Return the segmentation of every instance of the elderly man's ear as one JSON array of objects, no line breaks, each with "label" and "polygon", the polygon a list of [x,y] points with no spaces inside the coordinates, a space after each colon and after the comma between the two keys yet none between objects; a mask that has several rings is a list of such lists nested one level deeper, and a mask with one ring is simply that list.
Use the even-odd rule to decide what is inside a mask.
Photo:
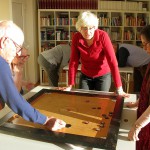
[{"label": "elderly man's ear", "polygon": [[4,48],[5,40],[7,40],[3,37],[1,37],[0,42],[0,49],[3,49]]}]

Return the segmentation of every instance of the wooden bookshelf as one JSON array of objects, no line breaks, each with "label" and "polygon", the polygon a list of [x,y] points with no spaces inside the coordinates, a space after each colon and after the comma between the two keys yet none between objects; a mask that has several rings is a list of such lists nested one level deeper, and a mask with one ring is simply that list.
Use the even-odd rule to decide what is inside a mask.
[{"label": "wooden bookshelf", "polygon": [[[137,45],[141,44],[139,33],[142,27],[150,23],[150,2],[147,0],[124,0],[120,1],[92,0],[80,0],[80,3],[78,0],[55,0],[55,9],[47,9],[52,7],[50,5],[53,0],[40,0],[38,7],[41,8],[46,8],[44,9],[38,9],[38,19],[39,49],[39,53],[50,48],[55,46],[61,43],[66,43],[71,42],[72,37],[76,31],[75,26],[79,13],[84,10],[90,10],[98,16],[99,20],[99,28],[106,31],[109,35],[112,41],[117,41],[123,43],[128,43]],[[42,73],[40,73],[41,77],[40,78],[40,84],[46,83],[42,79]],[[67,9],[59,9],[61,3],[65,3],[61,6]],[[72,3],[76,3],[79,2],[73,9]],[[43,2],[45,7],[41,7],[41,1]],[[92,6],[90,5],[93,1],[94,4]],[[83,4],[88,6],[83,6]],[[47,5],[45,6],[46,1]],[[40,72],[42,71],[40,68]]]}]

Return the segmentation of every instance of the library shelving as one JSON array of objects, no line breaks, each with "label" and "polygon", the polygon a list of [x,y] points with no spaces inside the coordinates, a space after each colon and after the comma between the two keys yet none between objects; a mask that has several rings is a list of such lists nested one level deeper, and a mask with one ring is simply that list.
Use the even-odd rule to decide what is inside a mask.
[{"label": "library shelving", "polygon": [[[75,26],[77,19],[78,16],[80,12],[85,10],[89,10],[97,15],[99,19],[99,28],[106,31],[109,35],[112,41],[117,41],[123,43],[129,43],[137,45],[141,45],[139,33],[142,27],[150,23],[150,4],[149,0],[145,0],[141,1],[137,0],[130,0],[114,1],[98,0],[96,5],[96,1],[93,1],[95,3],[92,7],[97,8],[95,9],[91,8],[92,9],[85,9],[85,8],[89,8],[91,7],[89,3],[93,2],[89,0],[88,2],[88,7],[84,6],[84,8],[84,9],[80,7],[79,6],[77,7],[81,9],[61,9],[57,8],[57,4],[55,9],[38,9],[38,21],[39,49],[39,53],[40,53],[45,50],[49,49],[59,44],[61,44],[71,42],[72,37],[76,31]],[[47,84],[46,76],[45,73],[41,67],[40,70],[40,83],[43,84]],[[82,3],[86,1],[81,1]],[[67,3],[63,7],[66,5],[67,7]],[[76,1],[78,0],[73,0]]]}]

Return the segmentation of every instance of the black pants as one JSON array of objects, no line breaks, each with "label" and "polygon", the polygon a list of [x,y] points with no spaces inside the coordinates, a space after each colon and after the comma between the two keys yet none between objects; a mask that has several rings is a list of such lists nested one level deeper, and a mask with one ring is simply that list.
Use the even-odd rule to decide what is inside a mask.
[{"label": "black pants", "polygon": [[139,67],[135,67],[134,70],[133,81],[134,79],[134,91],[135,93],[139,93],[141,89],[142,84],[145,73],[148,65],[146,65]]},{"label": "black pants", "polygon": [[110,90],[111,82],[111,74],[109,73],[103,76],[98,77],[94,78],[91,78],[87,76],[82,73],[81,72],[79,84],[79,89],[91,90],[104,91],[108,91]]},{"label": "black pants", "polygon": [[41,67],[46,71],[48,77],[49,85],[52,86],[58,87],[59,77],[59,72],[60,64],[57,64],[57,65],[49,63],[41,54],[38,56],[38,62]]}]

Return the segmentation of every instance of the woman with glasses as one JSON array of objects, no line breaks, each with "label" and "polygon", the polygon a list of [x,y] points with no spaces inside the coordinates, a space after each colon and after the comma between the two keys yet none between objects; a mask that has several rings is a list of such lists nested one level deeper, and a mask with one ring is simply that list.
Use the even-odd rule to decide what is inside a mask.
[{"label": "woman with glasses", "polygon": [[54,131],[65,127],[66,123],[63,121],[59,119],[52,117],[48,117],[42,114],[37,110],[30,105],[21,95],[15,85],[12,76],[11,68],[11,64],[16,55],[21,56],[22,46],[22,45],[24,41],[24,35],[21,29],[11,21],[1,21],[0,24],[0,109],[2,109],[3,108],[5,103],[16,113],[24,118],[25,120],[44,125],[47,128]]},{"label": "woman with glasses", "polygon": [[[142,87],[140,92],[140,96],[137,104],[138,104],[137,114],[137,118],[138,118],[132,127],[128,135],[128,139],[130,140],[137,141],[136,144],[136,150],[149,150],[150,148],[150,63],[149,63],[143,80]],[[144,48],[149,55],[150,53],[150,25],[146,26],[141,30],[141,39],[142,43],[144,46]]]},{"label": "woman with glasses", "polygon": [[111,74],[113,77],[115,86],[119,95],[122,95],[127,96],[127,94],[123,91],[122,86],[122,84],[119,72],[118,65],[116,58],[111,41],[108,35],[105,31],[98,29],[98,19],[96,15],[88,11],[84,11],[86,12],[82,12],[78,17],[78,20],[76,24],[76,29],[78,32],[73,36],[71,48],[71,55],[69,65],[69,86],[61,89],[66,90],[71,90],[72,87],[75,83],[75,78],[79,62],[80,60],[81,64],[81,74],[79,83],[79,87],[80,89],[91,90],[104,91],[108,91],[110,90],[111,82]]}]

